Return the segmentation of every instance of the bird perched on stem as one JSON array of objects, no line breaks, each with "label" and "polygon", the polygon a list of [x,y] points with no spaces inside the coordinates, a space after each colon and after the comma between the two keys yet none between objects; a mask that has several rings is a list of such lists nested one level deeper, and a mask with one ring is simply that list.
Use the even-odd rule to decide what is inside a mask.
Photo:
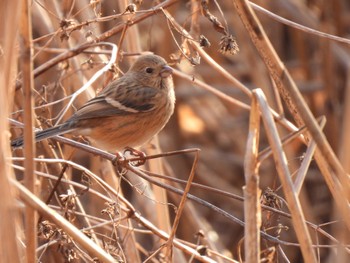
[{"label": "bird perched on stem", "polygon": [[[85,136],[89,138],[93,145],[101,149],[108,151],[120,151],[128,147],[135,147],[143,145],[147,142],[155,135],[162,130],[168,121],[174,110],[175,101],[174,88],[172,77],[172,70],[161,56],[153,55],[144,55],[139,57],[126,73],[118,79],[110,83],[94,98],[85,103],[80,109],[65,122],[56,126],[40,131],[35,134],[35,140],[40,141],[58,135],[69,133]],[[15,139],[11,143],[12,147],[19,147],[23,146],[23,137]]]}]

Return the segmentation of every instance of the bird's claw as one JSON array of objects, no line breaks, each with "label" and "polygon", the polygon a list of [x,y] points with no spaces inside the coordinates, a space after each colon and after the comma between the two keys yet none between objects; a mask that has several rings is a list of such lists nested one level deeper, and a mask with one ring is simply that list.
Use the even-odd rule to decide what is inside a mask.
[{"label": "bird's claw", "polygon": [[134,149],[130,147],[125,148],[125,149],[123,153],[117,152],[116,155],[115,159],[113,160],[113,164],[118,167],[118,170],[119,174],[124,175],[127,171],[126,165],[130,162],[130,159],[129,159],[124,156],[129,155],[136,157],[133,159],[138,159],[132,161],[131,164],[136,167],[139,166],[144,165],[146,161],[145,156],[146,158],[146,154],[144,152]]},{"label": "bird's claw", "polygon": [[117,152],[115,157],[113,161],[112,160],[113,165],[117,167],[118,174],[121,176],[125,175],[127,172],[127,170],[125,166],[127,160],[124,155],[119,152]]},{"label": "bird's claw", "polygon": [[146,161],[145,156],[146,158],[146,154],[143,152],[130,147],[126,147],[124,151],[124,157],[127,154],[129,154],[137,158],[140,158],[136,161],[134,161],[133,160],[132,165],[137,167],[138,166],[144,165]]}]

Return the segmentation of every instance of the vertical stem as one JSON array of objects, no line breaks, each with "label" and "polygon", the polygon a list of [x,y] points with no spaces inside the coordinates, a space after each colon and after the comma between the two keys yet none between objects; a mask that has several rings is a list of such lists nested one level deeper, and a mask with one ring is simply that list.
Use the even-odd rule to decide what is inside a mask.
[{"label": "vertical stem", "polygon": [[259,188],[259,178],[258,171],[259,165],[258,161],[260,120],[260,113],[258,108],[257,99],[253,91],[249,123],[249,130],[246,151],[244,160],[244,171],[246,184],[243,188],[244,192],[244,220],[246,224],[244,231],[245,231],[244,246],[245,262],[249,263],[260,262],[260,237],[261,215],[261,209],[259,199],[261,192]]},{"label": "vertical stem", "polygon": [[9,180],[14,177],[13,170],[9,164],[9,159],[11,155],[11,150],[9,144],[9,121],[8,123],[9,110],[12,106],[12,102],[15,83],[14,82],[17,71],[17,64],[18,48],[16,44],[17,38],[19,12],[21,4],[19,1],[0,1],[0,41],[1,45],[0,66],[0,103],[1,107],[0,114],[0,190],[1,194],[0,211],[0,262],[23,262],[24,255],[25,251],[19,241],[23,239],[23,226],[19,217],[19,213],[18,205],[15,199],[16,193],[11,185]]},{"label": "vertical stem", "polygon": [[254,90],[254,94],[259,102],[259,108],[262,113],[262,119],[264,124],[265,130],[268,130],[267,135],[268,142],[271,147],[276,167],[284,192],[291,215],[295,232],[299,242],[301,251],[305,262],[311,263],[315,263],[317,262],[315,254],[312,247],[311,237],[307,227],[306,222],[301,205],[294,188],[290,173],[286,156],[283,150],[282,145],[273,117],[262,90],[257,89]]},{"label": "vertical stem", "polygon": [[[25,178],[25,184],[28,190],[34,193],[35,187],[34,163],[33,159],[34,155],[33,132],[33,99],[32,95],[33,83],[32,45],[32,30],[30,10],[29,8],[31,3],[27,0],[23,0],[22,5],[22,11],[20,25],[20,45],[21,49],[20,58],[20,66],[22,73],[24,97],[23,107],[24,111],[24,153],[25,159],[24,164],[25,170],[24,174]],[[36,229],[36,214],[34,209],[29,206],[26,206],[25,215],[25,227],[27,258],[27,262],[36,262],[37,233]]]}]

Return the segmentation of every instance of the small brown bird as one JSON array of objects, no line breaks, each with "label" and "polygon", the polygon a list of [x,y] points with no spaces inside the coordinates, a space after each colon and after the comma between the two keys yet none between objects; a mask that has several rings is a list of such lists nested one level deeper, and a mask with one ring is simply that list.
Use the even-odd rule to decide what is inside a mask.
[{"label": "small brown bird", "polygon": [[[94,98],[90,100],[65,122],[57,126],[35,133],[35,140],[38,141],[58,135],[68,133],[85,136],[89,138],[93,145],[101,149],[109,151],[120,151],[127,147],[135,147],[143,145],[147,142],[155,135],[162,130],[173,113],[175,104],[175,98],[171,67],[169,67],[164,59],[156,55],[143,55],[138,58],[125,75],[110,83]],[[23,138],[17,138],[11,142],[12,147],[19,147],[23,146]]]}]

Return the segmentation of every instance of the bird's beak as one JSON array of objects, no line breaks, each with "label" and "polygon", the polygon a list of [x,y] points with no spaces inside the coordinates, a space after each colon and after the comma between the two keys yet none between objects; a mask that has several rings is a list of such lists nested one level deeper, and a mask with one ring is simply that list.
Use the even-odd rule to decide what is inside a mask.
[{"label": "bird's beak", "polygon": [[160,72],[160,74],[161,78],[165,78],[171,75],[173,71],[173,70],[170,66],[166,65],[165,65]]}]

